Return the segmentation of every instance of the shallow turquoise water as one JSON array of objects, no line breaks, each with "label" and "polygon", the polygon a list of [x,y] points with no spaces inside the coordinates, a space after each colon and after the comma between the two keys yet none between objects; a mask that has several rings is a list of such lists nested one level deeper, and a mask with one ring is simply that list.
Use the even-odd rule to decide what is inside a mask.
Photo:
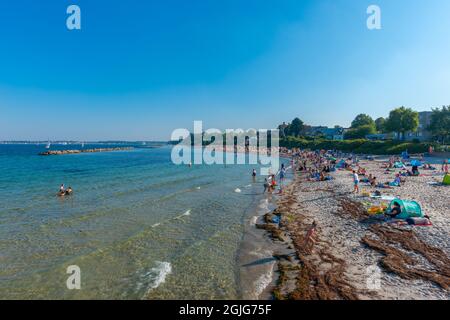
[{"label": "shallow turquoise water", "polygon": [[[243,232],[242,223],[262,192],[261,176],[256,183],[252,183],[251,170],[258,165],[175,166],[170,162],[170,147],[127,151],[46,157],[36,156],[45,146],[23,145],[0,145],[0,298],[32,299],[139,299],[143,298],[166,299],[219,299],[240,298],[240,291],[236,258]],[[66,268],[75,264],[81,268],[81,290],[68,290]],[[55,195],[60,183],[72,186],[75,192],[72,198],[60,198]],[[71,149],[81,146],[64,146]],[[242,192],[236,193],[235,188],[240,188]]]}]

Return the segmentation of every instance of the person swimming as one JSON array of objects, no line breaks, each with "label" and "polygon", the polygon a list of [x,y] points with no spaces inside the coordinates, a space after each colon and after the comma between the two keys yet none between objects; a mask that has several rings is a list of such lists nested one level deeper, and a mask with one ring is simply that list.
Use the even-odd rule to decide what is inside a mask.
[{"label": "person swimming", "polygon": [[68,196],[73,194],[73,188],[69,186],[66,190],[64,185],[63,183],[60,187],[58,194],[58,196],[64,197],[62,196]]},{"label": "person swimming", "polygon": [[58,195],[60,196],[64,196],[66,193],[65,185],[63,184],[61,184],[59,190]]}]

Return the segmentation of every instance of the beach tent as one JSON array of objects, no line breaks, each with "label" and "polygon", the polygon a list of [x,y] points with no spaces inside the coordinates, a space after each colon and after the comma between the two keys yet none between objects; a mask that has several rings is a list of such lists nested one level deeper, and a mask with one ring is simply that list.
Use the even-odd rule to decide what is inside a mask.
[{"label": "beach tent", "polygon": [[405,152],[402,152],[401,156],[403,157],[401,158],[405,160],[410,158],[409,153],[408,155],[408,151],[404,151]]},{"label": "beach tent", "polygon": [[335,166],[338,168],[343,168],[345,164],[345,160],[343,160],[339,161],[339,163]]},{"label": "beach tent", "polygon": [[406,200],[402,200],[397,198],[397,199],[392,200],[387,210],[389,212],[391,211],[393,207],[395,202],[396,202],[400,205],[402,213],[396,218],[400,219],[406,219],[416,217],[420,218],[425,216],[424,215],[420,205],[415,201]]},{"label": "beach tent", "polygon": [[446,174],[443,179],[443,185],[450,185],[450,175],[448,174]]},{"label": "beach tent", "polygon": [[423,165],[422,164],[419,160],[412,160],[411,162],[411,166],[415,166],[419,167]]},{"label": "beach tent", "polygon": [[397,168],[403,168],[405,165],[401,162],[395,162],[394,167]]}]

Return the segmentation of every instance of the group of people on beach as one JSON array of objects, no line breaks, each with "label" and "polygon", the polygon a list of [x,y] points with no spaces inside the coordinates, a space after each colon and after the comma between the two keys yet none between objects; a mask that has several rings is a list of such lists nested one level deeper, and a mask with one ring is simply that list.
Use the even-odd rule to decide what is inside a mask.
[{"label": "group of people on beach", "polygon": [[326,181],[332,179],[330,173],[336,171],[336,158],[322,150],[323,151],[305,151],[297,149],[292,150],[292,164],[295,169],[295,171],[305,173],[307,174],[307,179],[310,181]]},{"label": "group of people on beach", "polygon": [[[277,180],[277,176],[279,176],[279,182],[280,182],[279,186],[280,194],[282,191],[282,183],[284,180],[286,176],[286,170],[287,170],[284,164],[282,164],[281,167],[280,171],[276,174],[271,174],[266,178],[264,179],[264,183],[263,185],[264,189],[263,193],[267,193],[265,192],[271,193],[275,190],[278,185]],[[254,169],[252,174],[255,180],[256,174],[256,170]]]}]

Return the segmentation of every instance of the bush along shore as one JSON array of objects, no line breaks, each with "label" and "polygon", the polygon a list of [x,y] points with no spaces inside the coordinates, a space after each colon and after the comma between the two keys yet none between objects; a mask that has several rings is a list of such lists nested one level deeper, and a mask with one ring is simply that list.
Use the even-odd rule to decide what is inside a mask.
[{"label": "bush along shore", "polygon": [[39,153],[40,156],[44,156],[63,155],[71,154],[90,153],[104,152],[123,151],[131,150],[134,148],[132,147],[118,147],[114,148],[98,148],[94,149],[76,150],[53,150]]},{"label": "bush along shore", "polygon": [[340,141],[319,139],[310,140],[302,138],[292,137],[288,137],[280,140],[280,147],[290,148],[295,148],[317,150],[339,150],[345,152],[350,152],[360,154],[388,155],[399,154],[407,149],[410,154],[428,153],[430,146],[437,151],[439,150],[439,145],[432,143],[409,142],[389,140],[387,141],[373,141],[365,139],[345,140]]}]

